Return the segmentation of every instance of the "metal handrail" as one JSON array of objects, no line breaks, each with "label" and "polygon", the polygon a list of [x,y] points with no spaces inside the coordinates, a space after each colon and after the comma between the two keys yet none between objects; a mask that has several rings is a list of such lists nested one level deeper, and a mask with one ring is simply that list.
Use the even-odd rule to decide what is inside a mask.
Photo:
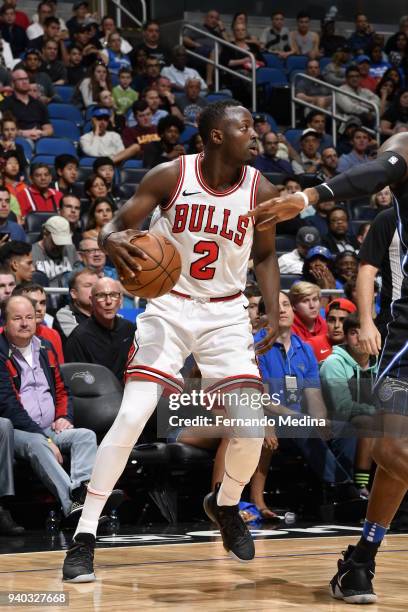
[{"label": "metal handrail", "polygon": [[[252,104],[252,110],[256,112],[256,63],[255,56],[249,51],[243,49],[210,33],[207,31],[190,24],[183,24],[180,31],[180,44],[183,44],[183,37],[185,30],[191,30],[199,33],[215,42],[214,49],[214,60],[206,57],[186,48],[186,52],[193,57],[208,64],[214,65],[215,69],[215,91],[219,91],[219,71],[220,69],[233,75],[238,78],[251,84]],[[248,57],[251,63],[251,77],[239,73],[226,66],[219,63],[220,46],[228,47],[237,51]]]},{"label": "metal handrail", "polygon": [[[337,143],[337,122],[344,122],[348,119],[343,115],[337,114],[336,103],[336,93],[356,100],[370,107],[374,110],[375,118],[375,129],[365,128],[366,130],[374,135],[378,143],[380,143],[380,113],[376,104],[357,95],[343,90],[336,86],[302,73],[296,73],[291,80],[291,113],[292,127],[296,128],[296,104],[318,111],[332,118],[332,134],[334,147]],[[302,100],[296,97],[296,92],[295,88],[298,77],[324,86],[333,93],[332,98],[331,111],[317,106],[312,103]]]},{"label": "metal handrail", "polygon": [[[122,25],[122,13],[128,16],[138,27],[142,27],[146,23],[147,19],[147,11],[146,0],[139,0],[141,4],[142,8],[142,21],[136,18],[126,7],[122,6],[121,0],[109,0],[116,8],[116,24],[119,29]],[[105,0],[99,0],[99,6],[100,14],[103,15],[106,13],[105,6]]]}]

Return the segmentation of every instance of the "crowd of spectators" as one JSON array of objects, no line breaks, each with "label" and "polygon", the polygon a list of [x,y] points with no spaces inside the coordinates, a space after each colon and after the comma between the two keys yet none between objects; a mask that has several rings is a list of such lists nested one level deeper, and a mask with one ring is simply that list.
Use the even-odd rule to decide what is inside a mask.
[{"label": "crowd of spectators", "polygon": [[[93,432],[73,427],[72,398],[58,368],[65,362],[83,362],[104,365],[121,381],[135,330],[135,312],[123,317],[117,311],[135,308],[134,298],[120,284],[115,268],[97,245],[98,233],[131,194],[137,183],[121,181],[127,170],[148,169],[186,153],[201,153],[203,145],[197,129],[200,112],[210,102],[215,80],[212,66],[194,62],[187,49],[214,58],[214,40],[196,32],[184,36],[183,45],[169,47],[156,20],[144,24],[141,43],[133,46],[123,37],[110,16],[91,16],[87,0],[74,2],[72,18],[65,23],[58,15],[56,1],[42,0],[32,21],[16,7],[16,1],[7,0],[0,10],[0,276],[1,329],[0,346],[0,534],[21,533],[2,500],[14,494],[12,471],[13,455],[29,460],[38,477],[60,502],[66,518],[79,515],[97,446]],[[277,518],[264,499],[265,480],[277,446],[301,453],[331,502],[368,498],[371,466],[370,440],[354,432],[355,419],[373,414],[370,392],[378,361],[359,345],[360,329],[376,323],[384,336],[390,305],[402,283],[391,192],[388,188],[356,204],[327,202],[308,209],[298,218],[278,226],[277,249],[283,290],[280,296],[279,337],[270,351],[259,360],[262,377],[272,393],[278,393],[288,415],[306,413],[327,418],[326,430],[289,439],[282,430],[267,438],[260,464],[251,484],[251,499],[263,519]],[[347,38],[336,33],[334,21],[323,21],[320,34],[312,30],[309,14],[299,12],[293,32],[286,27],[284,13],[274,12],[271,24],[258,37],[248,31],[248,15],[236,13],[229,30],[214,9],[204,16],[203,30],[254,53],[258,67],[266,66],[269,54],[280,60],[283,69],[291,56],[305,56],[303,74],[319,80],[320,84],[301,77],[297,82],[297,97],[319,108],[301,115],[298,131],[276,126],[273,106],[263,97],[263,109],[253,116],[258,139],[258,155],[253,163],[285,193],[322,182],[353,166],[374,158],[378,150],[372,109],[363,100],[374,102],[381,114],[381,138],[408,129],[408,92],[405,88],[408,68],[408,17],[401,18],[400,29],[386,41],[374,31],[363,13],[356,16],[355,32]],[[343,116],[336,148],[331,137],[331,122],[322,111],[332,106],[329,84],[360,97],[360,102],[340,94],[337,98],[337,112]],[[262,302],[254,279],[250,272],[247,293],[255,340],[262,339]],[[250,106],[249,89],[231,73],[222,75],[221,90]],[[251,74],[248,59],[237,50],[224,48],[219,62],[242,74]],[[60,136],[58,106],[67,103],[76,111],[71,140]],[[223,468],[223,440],[215,440],[214,486]],[[357,313],[357,277],[370,299],[366,311]],[[66,450],[74,457],[70,476],[60,467]],[[187,430],[178,437],[187,444],[201,445]],[[46,288],[66,288],[67,297],[44,292]],[[52,143],[62,144],[58,154]],[[49,150],[39,146],[51,141]]]}]

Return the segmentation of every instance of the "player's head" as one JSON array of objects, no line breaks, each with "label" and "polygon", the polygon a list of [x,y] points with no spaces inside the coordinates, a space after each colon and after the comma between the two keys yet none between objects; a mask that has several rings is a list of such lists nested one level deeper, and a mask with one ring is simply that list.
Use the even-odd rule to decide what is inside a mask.
[{"label": "player's head", "polygon": [[209,105],[204,109],[200,116],[199,123],[199,132],[202,138],[205,150],[210,150],[213,152],[216,150],[222,151],[226,158],[239,164],[248,162],[255,157],[257,153],[256,140],[256,133],[253,126],[253,119],[251,113],[238,102],[234,100],[223,100]]}]

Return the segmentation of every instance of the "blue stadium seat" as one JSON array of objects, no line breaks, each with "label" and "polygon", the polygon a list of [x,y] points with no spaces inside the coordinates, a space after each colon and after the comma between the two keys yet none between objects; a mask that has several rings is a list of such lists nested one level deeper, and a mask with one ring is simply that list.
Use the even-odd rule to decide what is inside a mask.
[{"label": "blue stadium seat", "polygon": [[332,58],[328,57],[324,57],[320,59],[320,71],[322,72],[332,60]]},{"label": "blue stadium seat", "polygon": [[209,103],[214,102],[220,101],[226,99],[231,99],[231,95],[225,92],[213,92],[208,94],[205,98]]},{"label": "blue stadium seat", "polygon": [[72,140],[75,142],[79,142],[81,134],[76,124],[69,120],[52,118],[51,121],[54,131],[54,136],[58,138],[67,138]]},{"label": "blue stadium seat", "polygon": [[283,234],[281,235],[276,235],[275,241],[276,249],[282,251],[289,251],[293,250],[296,246],[296,241],[294,236],[290,235]]},{"label": "blue stadium seat", "polygon": [[263,57],[265,61],[266,67],[271,68],[275,68],[280,70],[283,71],[285,70],[285,66],[283,60],[280,59],[276,54],[272,53],[263,53]]},{"label": "blue stadium seat", "polygon": [[187,144],[191,137],[196,134],[198,130],[195,126],[187,125],[186,124],[185,128],[181,134],[179,140],[181,144]]},{"label": "blue stadium seat", "polygon": [[84,125],[82,130],[83,134],[90,133],[88,132],[92,131],[92,124],[91,120],[87,120]]},{"label": "blue stadium seat", "polygon": [[74,92],[75,88],[73,86],[67,85],[54,85],[57,96],[58,94],[62,101],[62,103],[67,103],[67,104],[71,102]]},{"label": "blue stadium seat", "polygon": [[41,155],[36,155],[32,158],[31,163],[31,164],[38,163],[44,163],[53,167],[56,155],[47,155],[39,154]]},{"label": "blue stadium seat", "polygon": [[132,159],[130,160],[125,161],[122,167],[124,169],[138,169],[143,168],[143,160],[139,159],[135,160]]},{"label": "blue stadium seat", "polygon": [[89,105],[85,110],[85,121],[89,121],[91,119],[93,110],[94,109],[96,105]]},{"label": "blue stadium seat", "polygon": [[71,104],[55,103],[50,103],[47,107],[49,113],[50,119],[61,119],[68,120],[74,123],[79,127],[83,125],[83,119],[81,111],[75,106]]},{"label": "blue stadium seat", "polygon": [[137,169],[127,169],[125,168],[121,170],[121,181],[124,183],[139,184],[142,179],[148,170],[143,168]]},{"label": "blue stadium seat", "polygon": [[88,167],[92,168],[93,164],[97,158],[95,157],[82,157],[81,159],[80,157],[79,163],[80,167]]},{"label": "blue stadium seat", "polygon": [[17,144],[21,145],[24,151],[24,154],[27,160],[30,161],[33,155],[33,149],[30,143],[24,138],[20,136],[17,136],[15,140],[16,144]]},{"label": "blue stadium seat", "polygon": [[300,137],[302,133],[302,129],[289,129],[285,131],[284,135],[288,142],[297,150],[299,146]]},{"label": "blue stadium seat", "polygon": [[280,286],[282,290],[289,290],[294,283],[299,281],[301,280],[301,276],[292,274],[281,274],[280,277]]},{"label": "blue stadium seat", "polygon": [[284,86],[288,85],[287,77],[283,70],[275,68],[262,67],[257,70],[256,75],[256,79],[257,85],[278,86]]},{"label": "blue stadium seat", "polygon": [[73,143],[69,140],[64,138],[61,139],[57,138],[42,138],[37,141],[36,146],[36,154],[54,155],[55,156],[62,154],[69,154],[77,156],[77,152],[75,147]]},{"label": "blue stadium seat", "polygon": [[309,58],[306,56],[301,55],[297,56],[293,55],[288,57],[286,62],[286,66],[288,73],[292,73],[292,71],[297,70],[305,71],[307,63]]}]

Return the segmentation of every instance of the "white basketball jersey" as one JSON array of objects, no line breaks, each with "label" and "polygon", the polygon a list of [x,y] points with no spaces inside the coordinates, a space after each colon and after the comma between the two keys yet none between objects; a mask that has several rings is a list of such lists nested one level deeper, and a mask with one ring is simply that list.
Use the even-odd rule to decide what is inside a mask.
[{"label": "white basketball jersey", "polygon": [[206,185],[201,172],[202,154],[180,156],[180,170],[179,179],[175,190],[168,202],[158,208],[153,216],[150,228],[151,233],[164,235],[175,244],[180,253],[182,261],[182,270],[180,278],[173,290],[196,297],[220,297],[232,295],[245,289],[248,263],[253,239],[254,225],[252,219],[242,217],[256,206],[256,193],[260,175],[257,170],[249,166],[243,166],[240,178],[236,184],[224,192],[216,192]]}]

